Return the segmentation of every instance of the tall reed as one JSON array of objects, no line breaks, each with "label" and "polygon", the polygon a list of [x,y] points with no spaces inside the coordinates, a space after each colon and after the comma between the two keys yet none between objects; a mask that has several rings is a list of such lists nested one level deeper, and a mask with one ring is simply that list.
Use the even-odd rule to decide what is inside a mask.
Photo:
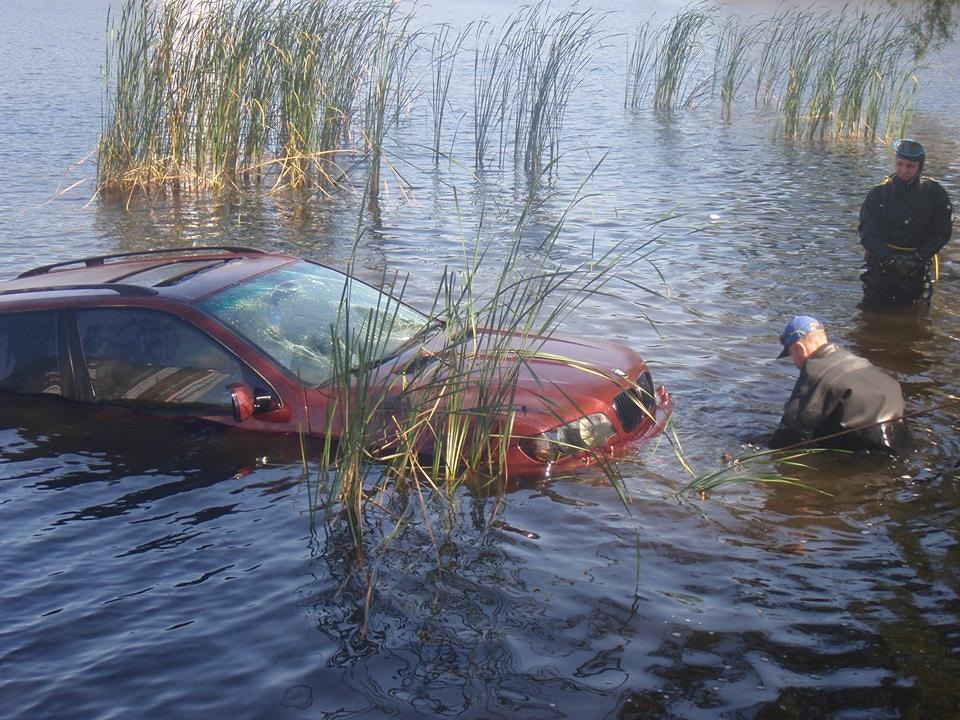
[{"label": "tall reed", "polygon": [[[638,31],[628,60],[625,104],[637,108],[647,95],[647,85],[652,85],[651,104],[655,110],[668,110],[695,104],[708,80],[714,94],[719,96],[721,117],[730,120],[736,93],[752,72],[755,104],[775,107],[779,113],[777,131],[786,138],[821,136],[871,139],[905,128],[910,117],[920,60],[915,54],[917,48],[902,29],[909,25],[906,15],[895,9],[876,14],[844,8],[840,13],[785,8],[762,22],[727,19],[719,28],[713,27],[713,13],[693,4],[656,29],[644,24]],[[714,55],[713,69],[709,78],[699,57],[711,43]]]},{"label": "tall reed", "polygon": [[583,80],[585,71],[601,40],[600,24],[604,16],[592,10],[572,10],[550,16],[548,4],[541,3],[531,7],[524,18],[520,34],[515,40],[515,52],[518,58],[516,85],[513,103],[513,154],[516,161],[522,160],[524,169],[536,176],[558,157],[563,118],[571,95]]},{"label": "tall reed", "polygon": [[[275,187],[332,187],[341,176],[336,159],[341,153],[361,151],[369,155],[371,172],[377,173],[384,129],[396,116],[386,111],[386,101],[400,96],[411,39],[408,35],[408,19],[391,0],[125,0],[119,15],[108,18],[107,87],[104,123],[98,148],[98,180],[102,192],[123,194],[160,187],[217,188],[267,180]],[[368,120],[359,143],[351,133],[353,118],[359,113]]]},{"label": "tall reed", "polygon": [[703,32],[711,18],[709,13],[700,5],[694,5],[679,13],[670,24],[661,29],[659,36],[659,46],[654,64],[654,82],[653,105],[655,110],[668,111],[685,105],[690,106],[694,103],[706,78],[696,79],[693,74],[701,58]]},{"label": "tall reed", "polygon": [[653,40],[657,33],[651,29],[651,22],[648,21],[638,26],[635,37],[630,45],[627,66],[627,80],[624,103],[627,108],[636,109],[643,103],[647,95],[651,80],[653,61],[656,50]]},{"label": "tall reed", "polygon": [[718,85],[721,104],[721,112],[724,120],[731,120],[732,108],[737,92],[745,81],[749,68],[746,61],[756,29],[755,25],[742,26],[737,22],[728,19],[720,29],[716,46],[713,77],[714,91]]},{"label": "tall reed", "polygon": [[791,24],[791,31],[788,41],[789,45],[788,64],[785,73],[786,79],[779,101],[783,134],[787,137],[795,137],[800,134],[800,130],[803,119],[804,99],[810,79],[814,72],[817,59],[822,51],[824,43],[828,36],[811,13],[804,13],[796,16],[796,22]]},{"label": "tall reed", "polygon": [[[392,377],[393,393],[376,392],[369,373],[354,371],[381,352],[380,342],[395,315],[378,307],[361,329],[339,322],[331,329],[333,346],[341,349],[335,359],[331,396],[337,399],[328,419],[328,435],[340,436],[323,457],[329,506],[341,508],[350,522],[359,524],[360,512],[381,507],[368,498],[398,492],[411,493],[411,498],[439,497],[451,503],[465,482],[476,491],[501,492],[507,483],[506,450],[516,439],[513,426],[517,377],[531,374],[530,361],[543,356],[542,340],[586,299],[602,291],[618,273],[650,258],[634,246],[618,245],[609,251],[566,264],[557,241],[564,221],[561,217],[542,238],[536,251],[531,254],[525,229],[529,214],[524,212],[518,222],[514,241],[500,260],[490,261],[494,247],[485,241],[482,220],[473,239],[463,239],[463,267],[443,269],[429,316],[444,320],[436,326],[440,336],[400,373]],[[542,402],[559,417],[577,403],[561,389],[542,384]],[[548,356],[552,362],[569,364],[616,382],[609,370],[559,356]],[[614,484],[620,481],[615,466],[601,464]],[[402,297],[403,282],[393,284],[395,295]],[[370,475],[376,462],[383,472]]]},{"label": "tall reed", "polygon": [[585,70],[599,46],[602,36],[600,25],[603,15],[593,10],[573,10],[553,14],[548,2],[542,1],[522,8],[496,28],[487,23],[478,24],[474,62],[474,102],[473,113],[475,166],[481,170],[488,163],[496,141],[496,160],[501,165],[511,150],[513,159],[535,177],[558,156],[564,114],[571,95],[583,80]]},{"label": "tall reed", "polygon": [[[475,40],[477,47],[474,53],[473,78],[473,109],[474,165],[478,170],[486,167],[492,142],[497,132],[501,133],[507,116],[510,93],[510,82],[515,59],[512,46],[509,40],[522,20],[514,15],[505,20],[498,31],[493,30],[489,22],[477,23]],[[497,147],[502,147],[502,136]]]},{"label": "tall reed", "polygon": [[785,73],[789,68],[789,62],[784,58],[788,56],[791,46],[790,37],[797,22],[803,23],[805,12],[787,9],[779,12],[759,27],[756,42],[760,45],[759,52],[754,52],[755,58],[753,62],[756,81],[754,99],[755,103],[767,105],[776,101],[776,93]]},{"label": "tall reed", "polygon": [[432,133],[431,149],[435,163],[439,162],[441,154],[441,138],[446,112],[450,103],[449,92],[455,68],[456,61],[461,52],[464,42],[471,31],[472,24],[468,24],[456,33],[450,25],[443,25],[432,35],[431,54],[431,92],[429,97],[431,109]]},{"label": "tall reed", "polygon": [[[396,20],[394,7],[387,8],[386,16],[377,25],[371,49],[371,61],[367,70],[367,98],[365,106],[363,137],[367,148],[368,164],[367,196],[369,209],[377,215],[383,153],[383,143],[390,120],[387,112],[402,94],[401,81],[415,51],[415,45],[408,29],[411,17],[408,13]],[[395,112],[393,119],[398,119]]]}]

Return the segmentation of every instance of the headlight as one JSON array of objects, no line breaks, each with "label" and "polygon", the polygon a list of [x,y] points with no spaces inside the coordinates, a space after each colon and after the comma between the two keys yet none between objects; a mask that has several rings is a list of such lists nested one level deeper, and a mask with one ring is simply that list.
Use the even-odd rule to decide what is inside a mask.
[{"label": "headlight", "polygon": [[559,457],[574,455],[588,449],[599,447],[609,438],[616,434],[616,430],[604,413],[594,413],[546,432],[538,436],[521,440],[521,448],[530,457],[544,463],[556,461]]}]

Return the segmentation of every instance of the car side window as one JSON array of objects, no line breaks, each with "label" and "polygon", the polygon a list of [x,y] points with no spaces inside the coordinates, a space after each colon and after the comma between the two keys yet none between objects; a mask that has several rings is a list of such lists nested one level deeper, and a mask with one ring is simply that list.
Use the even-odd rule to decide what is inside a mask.
[{"label": "car side window", "polygon": [[32,312],[0,316],[0,389],[13,392],[34,394],[41,393],[61,395],[62,389],[57,334],[57,315],[53,312]]},{"label": "car side window", "polygon": [[227,385],[242,382],[252,385],[256,382],[252,372],[211,338],[187,323],[168,314],[146,309],[98,308],[77,312],[77,325],[94,401],[167,407],[172,410],[192,410],[210,414],[232,414],[231,396]]}]

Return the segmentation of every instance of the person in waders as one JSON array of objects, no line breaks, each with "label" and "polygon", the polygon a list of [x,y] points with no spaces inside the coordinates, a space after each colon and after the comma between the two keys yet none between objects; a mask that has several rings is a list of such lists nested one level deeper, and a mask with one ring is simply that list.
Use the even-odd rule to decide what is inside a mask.
[{"label": "person in waders", "polygon": [[921,175],[925,160],[925,148],[916,140],[902,139],[892,143],[895,154],[895,171],[869,192],[860,209],[858,233],[865,252],[865,269],[861,276],[865,303],[905,304],[930,301],[937,268],[936,254],[950,239],[952,228],[952,205],[948,194],[937,181]]},{"label": "person in waders", "polygon": [[803,444],[809,447],[824,447],[854,450],[875,449],[899,452],[910,444],[910,435],[903,418],[905,406],[900,384],[867,360],[828,341],[822,322],[810,316],[797,315],[788,323],[780,337],[782,350],[778,358],[790,357],[801,373],[785,406],[782,419],[767,444],[774,449]]}]

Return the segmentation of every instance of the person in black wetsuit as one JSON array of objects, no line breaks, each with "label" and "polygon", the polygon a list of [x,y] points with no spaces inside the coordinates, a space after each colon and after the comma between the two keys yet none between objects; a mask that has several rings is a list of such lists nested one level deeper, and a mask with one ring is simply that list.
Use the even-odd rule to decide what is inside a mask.
[{"label": "person in black wetsuit", "polygon": [[904,401],[899,383],[865,359],[829,342],[822,323],[811,316],[798,315],[786,326],[780,338],[783,349],[778,358],[789,357],[802,372],[787,402],[779,425],[769,440],[769,447],[777,449],[802,443],[811,446],[852,449],[881,449],[897,452],[909,444],[909,433],[903,419]]},{"label": "person in black wetsuit", "polygon": [[952,229],[952,205],[948,194],[936,180],[921,175],[925,159],[925,150],[918,141],[903,138],[892,145],[896,156],[894,173],[870,190],[860,209],[858,230],[861,243],[865,250],[865,270],[860,277],[863,284],[864,300],[871,303],[893,303],[908,304],[918,301],[928,302],[932,294],[931,260],[950,238]]}]

